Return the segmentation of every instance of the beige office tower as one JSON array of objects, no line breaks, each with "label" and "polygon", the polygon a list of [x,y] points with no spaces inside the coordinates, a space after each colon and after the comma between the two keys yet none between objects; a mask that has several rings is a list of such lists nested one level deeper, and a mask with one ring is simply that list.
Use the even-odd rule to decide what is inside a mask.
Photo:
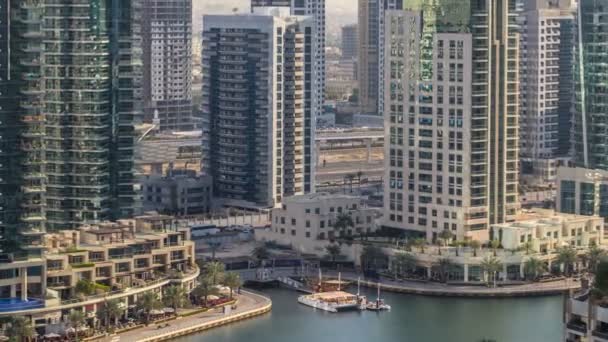
[{"label": "beige office tower", "polygon": [[404,1],[404,11],[387,11],[385,19],[384,95],[386,139],[385,204],[385,227],[401,229],[413,236],[422,236],[435,241],[443,230],[450,230],[457,239],[475,239],[484,240],[498,238],[490,229],[491,224],[513,220],[518,210],[518,77],[518,36],[514,1],[479,0],[473,1],[447,0],[440,1]]}]

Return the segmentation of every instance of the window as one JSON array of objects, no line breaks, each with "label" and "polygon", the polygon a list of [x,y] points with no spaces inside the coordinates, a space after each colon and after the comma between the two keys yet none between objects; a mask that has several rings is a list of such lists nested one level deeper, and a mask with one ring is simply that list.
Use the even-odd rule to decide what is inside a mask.
[{"label": "window", "polygon": [[306,220],[305,224],[306,228],[310,228],[310,221],[308,220]]},{"label": "window", "polygon": [[291,220],[291,225],[294,226],[296,225],[296,220],[297,219],[293,218]]}]

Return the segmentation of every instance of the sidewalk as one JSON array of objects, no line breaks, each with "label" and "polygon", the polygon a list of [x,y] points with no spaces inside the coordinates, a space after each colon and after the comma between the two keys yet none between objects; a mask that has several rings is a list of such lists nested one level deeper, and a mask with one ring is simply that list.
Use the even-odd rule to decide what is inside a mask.
[{"label": "sidewalk", "polygon": [[[152,323],[148,327],[144,327],[118,334],[121,342],[130,341],[163,341],[200,331],[256,316],[270,311],[271,303],[270,299],[263,296],[246,291],[241,291],[240,295],[236,296],[237,300],[237,309],[233,310],[230,314],[224,314],[221,309],[211,310],[207,312],[186,317],[180,317],[162,324],[169,323],[168,327],[158,329],[156,324]],[[112,337],[103,340],[111,341]]]}]

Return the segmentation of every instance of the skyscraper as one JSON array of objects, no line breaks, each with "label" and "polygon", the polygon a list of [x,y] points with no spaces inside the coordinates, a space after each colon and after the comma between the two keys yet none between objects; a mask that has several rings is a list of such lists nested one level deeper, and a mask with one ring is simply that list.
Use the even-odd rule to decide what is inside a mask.
[{"label": "skyscraper", "polygon": [[0,238],[2,253],[14,253],[20,248],[33,256],[42,255],[41,240],[45,231],[45,208],[44,143],[45,135],[42,111],[43,90],[41,60],[41,51],[43,44],[41,33],[42,8],[37,0],[12,0],[0,6]]},{"label": "skyscraper", "polygon": [[304,132],[305,137],[304,154],[304,192],[315,192],[315,140],[316,118],[323,114],[323,110],[325,91],[325,34],[326,30],[325,15],[325,0],[251,0],[251,9],[254,13],[257,9],[272,8],[289,8],[290,15],[297,16],[309,16],[312,20],[312,31],[309,40],[305,46],[306,54],[310,56],[305,62],[304,75],[306,82],[304,96],[305,113]]},{"label": "skyscraper", "polygon": [[2,7],[2,38],[9,37],[0,42],[1,77],[0,84],[0,109],[2,136],[1,187],[2,197],[1,216],[3,252],[20,247],[32,255],[40,255],[40,240],[46,229],[72,228],[83,223],[132,215],[139,208],[133,161],[134,125],[141,112],[141,48],[139,20],[141,16],[139,0],[105,2],[68,0],[59,2],[48,0],[15,0]]},{"label": "skyscraper", "polygon": [[434,241],[442,230],[450,230],[458,239],[473,238],[481,239],[496,238],[489,225],[514,219],[518,208],[518,39],[515,6],[515,1],[478,1],[446,0],[439,3],[429,0],[404,3],[407,11],[388,11],[385,27],[385,74],[384,87],[386,142],[385,225],[425,236]]},{"label": "skyscraper", "polygon": [[142,30],[143,42],[144,79],[144,101],[146,117],[146,121],[152,122],[157,114],[161,130],[190,130],[195,128],[198,124],[193,116],[192,95],[192,0],[145,0]]},{"label": "skyscraper", "polygon": [[314,50],[306,46],[312,42],[313,22],[307,17],[297,17],[284,13],[271,15],[225,15],[204,17],[203,40],[203,114],[210,119],[210,137],[204,148],[203,163],[204,171],[214,177],[214,196],[228,199],[242,200],[263,206],[271,207],[281,202],[284,197],[305,193],[304,153],[306,144],[306,92],[305,61],[310,60]]},{"label": "skyscraper", "polygon": [[555,181],[554,168],[547,167],[555,163],[555,157],[566,156],[570,151],[571,116],[574,85],[573,84],[574,32],[574,10],[568,1],[546,1],[526,1],[521,20],[521,78],[520,87],[521,91],[520,122],[522,163],[529,165],[532,170],[532,177],[535,181],[544,183]]},{"label": "skyscraper", "polygon": [[357,27],[356,23],[351,25],[347,25],[342,27],[341,32],[341,38],[342,60],[349,60],[356,59],[358,56],[357,50],[358,46],[358,36]]},{"label": "skyscraper", "polygon": [[384,110],[383,102],[384,98],[383,80],[384,60],[384,28],[385,12],[388,10],[398,10],[403,9],[403,0],[359,0],[358,5],[358,23],[359,31],[358,64],[359,104],[360,110],[366,113],[375,113],[382,114]]},{"label": "skyscraper", "polygon": [[574,159],[577,165],[586,168],[608,170],[608,99],[605,95],[608,91],[604,75],[606,75],[608,58],[606,54],[606,49],[608,42],[605,35],[608,30],[608,5],[608,0],[584,0],[578,2],[577,33],[577,51],[575,55],[575,79],[576,85],[575,94],[574,133]]}]

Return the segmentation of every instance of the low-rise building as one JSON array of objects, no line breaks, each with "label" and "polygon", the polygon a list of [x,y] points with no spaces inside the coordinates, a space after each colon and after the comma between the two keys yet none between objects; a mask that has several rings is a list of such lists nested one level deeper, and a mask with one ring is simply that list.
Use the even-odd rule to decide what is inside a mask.
[{"label": "low-rise building", "polygon": [[[118,299],[125,309],[134,307],[138,294],[153,291],[162,296],[162,288],[172,285],[180,285],[190,292],[195,286],[199,270],[195,262],[194,242],[190,241],[189,229],[177,227],[172,217],[160,215],[148,215],[129,219],[82,226],[76,230],[57,231],[46,235],[44,241],[45,254],[41,259],[19,260],[0,265],[0,298],[8,300],[0,300],[0,318],[18,315],[31,319],[39,334],[60,331],[65,328],[66,316],[72,310],[84,311],[87,320],[95,321],[97,311],[107,300]],[[77,285],[83,280],[95,286],[95,294],[78,292]]]},{"label": "low-rise building", "polygon": [[146,175],[142,177],[143,197],[143,205],[145,211],[155,211],[183,216],[208,213],[212,208],[213,186],[212,177],[209,175],[201,175],[194,171],[186,169],[176,170],[170,168],[165,175]]},{"label": "low-rise building", "polygon": [[[272,210],[271,221],[271,227],[264,231],[255,231],[256,239],[276,242],[285,245],[290,245],[301,252],[306,253],[325,254],[324,247],[336,239],[369,234],[376,231],[376,219],[381,213],[377,210],[366,206],[360,197],[336,194],[319,193],[289,197],[285,199],[281,207]],[[341,215],[349,216],[352,220],[352,225],[341,228],[335,225]]]},{"label": "low-rise building", "polygon": [[523,210],[519,215],[517,221],[513,222],[492,225],[490,231],[491,240],[499,240],[503,248],[513,250],[524,248],[527,244],[530,249],[536,252],[546,253],[563,246],[584,247],[603,244],[604,223],[602,217],[559,213],[552,210],[542,209],[535,209],[531,210]]},{"label": "low-rise building", "polygon": [[564,342],[581,342],[585,341],[594,342],[608,342],[608,308],[604,305],[597,302],[593,302],[590,291],[587,288],[582,291],[567,298],[566,297],[564,308]]}]

